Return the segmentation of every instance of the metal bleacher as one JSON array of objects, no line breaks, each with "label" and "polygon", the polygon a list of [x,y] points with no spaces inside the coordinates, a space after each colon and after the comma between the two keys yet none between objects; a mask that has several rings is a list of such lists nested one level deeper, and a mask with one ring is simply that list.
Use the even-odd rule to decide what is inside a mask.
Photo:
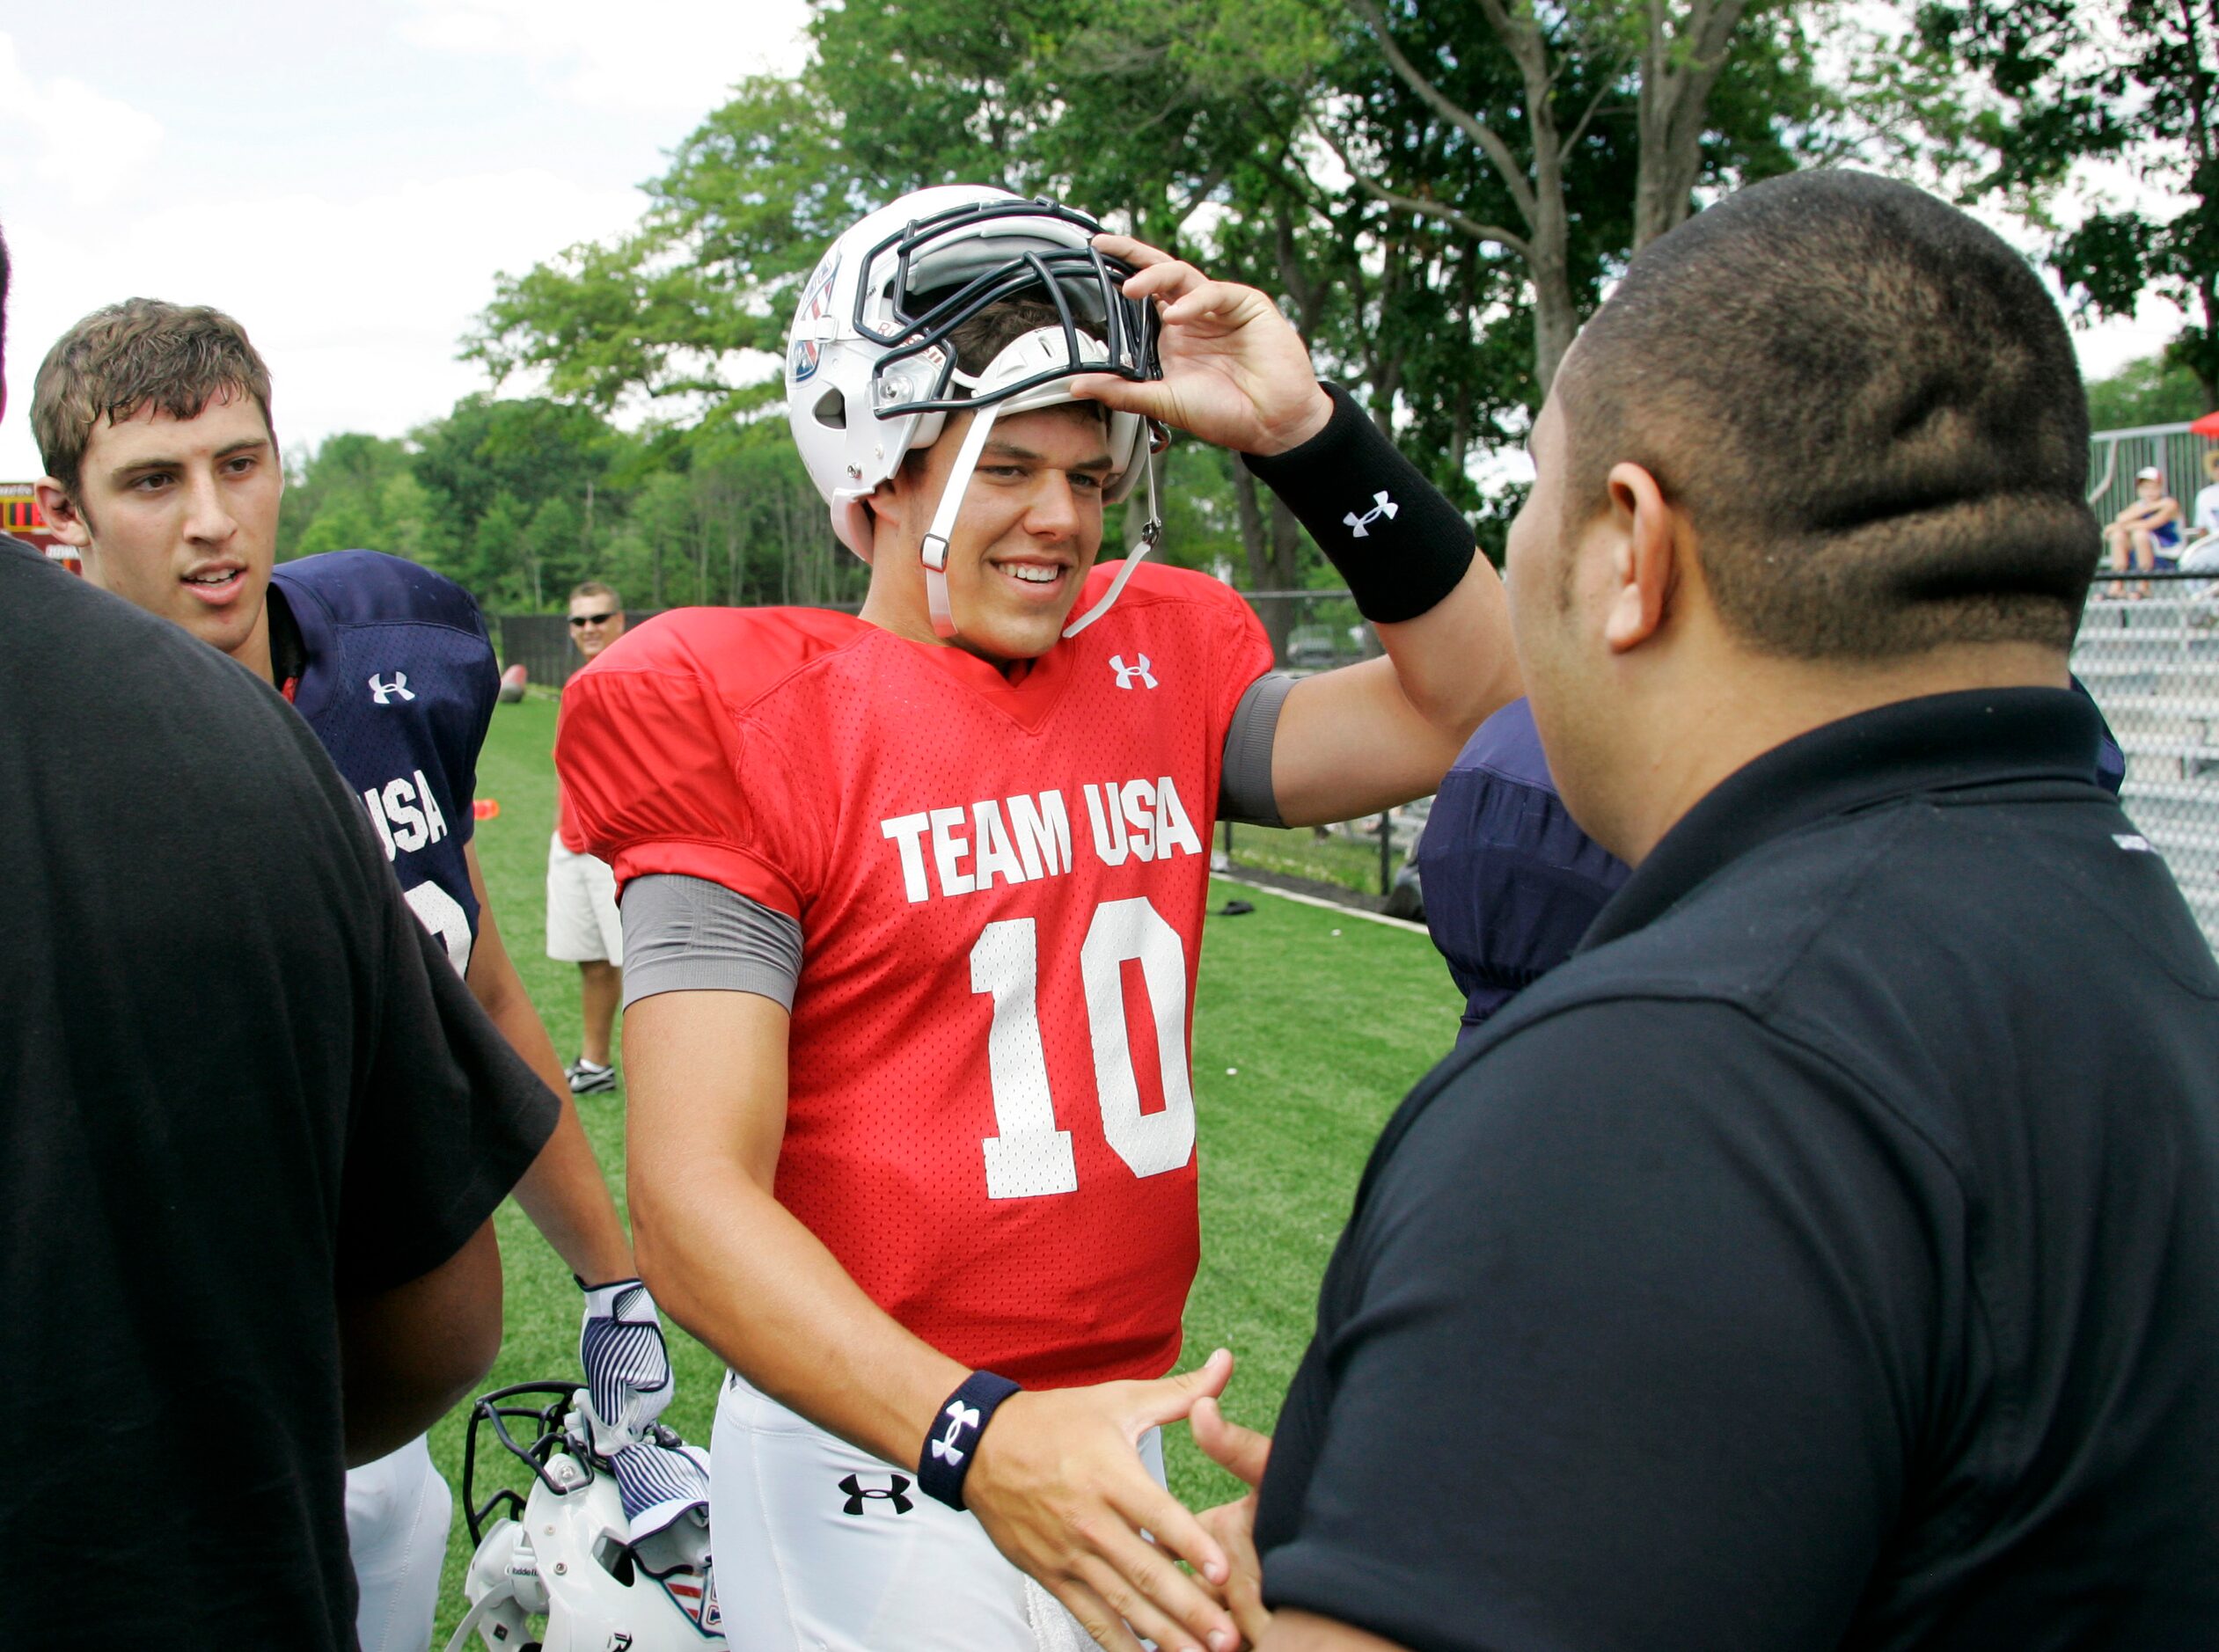
[{"label": "metal bleacher", "polygon": [[2165,858],[2209,939],[2219,948],[2219,587],[2208,578],[2164,578],[2151,579],[2149,597],[2138,600],[2113,594],[2106,578],[2091,596],[2073,653],[2073,669],[2101,707],[2127,758],[2122,802],[2141,831]]}]

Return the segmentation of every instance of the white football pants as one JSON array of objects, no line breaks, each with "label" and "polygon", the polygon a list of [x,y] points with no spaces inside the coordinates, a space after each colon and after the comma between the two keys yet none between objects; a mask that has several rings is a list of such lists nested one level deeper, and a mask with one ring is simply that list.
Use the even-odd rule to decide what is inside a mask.
[{"label": "white football pants", "polygon": [[[718,1598],[730,1652],[1091,1652],[1095,1643],[1059,1602],[1000,1554],[974,1516],[950,1509],[918,1489],[913,1468],[896,1469],[818,1428],[732,1375],[720,1396],[712,1443],[711,1531]],[[1161,1431],[1151,1429],[1140,1444],[1144,1464],[1160,1484],[1164,1479]]]},{"label": "white football pants", "polygon": [[432,1465],[426,1438],[421,1437],[395,1452],[348,1472],[346,1509],[350,1548],[359,1593],[356,1626],[361,1652],[426,1652],[431,1640],[453,1502],[451,1490]]}]

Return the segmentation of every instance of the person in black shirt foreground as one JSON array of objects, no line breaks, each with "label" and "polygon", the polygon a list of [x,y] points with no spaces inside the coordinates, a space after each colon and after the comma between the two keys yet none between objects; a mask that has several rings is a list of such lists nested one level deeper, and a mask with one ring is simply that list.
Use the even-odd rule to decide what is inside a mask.
[{"label": "person in black shirt foreground", "polygon": [[[355,1590],[343,1514],[343,1470],[412,1439],[484,1376],[500,1343],[501,1277],[490,1216],[553,1129],[555,1100],[494,1028],[405,903],[365,816],[303,722],[272,690],[205,646],[0,535],[0,597],[19,628],[0,664],[0,852],[16,876],[0,969],[0,1351],[15,1427],[0,1511],[0,1641],[11,1646],[351,1648]],[[99,693],[87,692],[86,662],[100,662]]]},{"label": "person in black shirt foreground", "polygon": [[1987,230],[1915,189],[1846,172],[1756,185],[1647,248],[1566,358],[1533,436],[1538,479],[1511,536],[1510,593],[1521,666],[1554,776],[1579,824],[1635,869],[1568,961],[1525,991],[1406,1100],[1377,1146],[1322,1289],[1318,1325],[1270,1443],[1197,1407],[1197,1437],[1262,1491],[1208,1517],[1228,1546],[1253,1537],[1230,1604],[1266,1652],[1367,1648],[2161,1648],[2219,1646],[2219,975],[2165,865],[2097,780],[2098,720],[2065,670],[2097,542],[2084,496],[2087,418],[2067,333],[2034,274]]}]

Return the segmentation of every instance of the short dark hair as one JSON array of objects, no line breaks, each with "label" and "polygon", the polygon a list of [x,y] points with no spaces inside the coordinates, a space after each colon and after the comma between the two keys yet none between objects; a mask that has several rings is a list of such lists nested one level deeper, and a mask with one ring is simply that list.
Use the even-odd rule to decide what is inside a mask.
[{"label": "short dark hair", "polygon": [[1061,325],[1060,315],[1052,304],[1040,298],[1017,297],[991,304],[956,325],[948,336],[961,370],[970,375],[981,374],[1007,347],[1019,338],[1039,328]]},{"label": "short dark hair", "polygon": [[2062,317],[2028,263],[1986,227],[1917,188],[1856,172],[1817,171],[1751,186],[1645,248],[1578,340],[1554,386],[1564,416],[1567,522],[1581,524],[1606,506],[1608,467],[1622,460],[1643,464],[1698,529],[1703,569],[1725,624],[1747,644],[1787,657],[1880,659],[1955,642],[2025,641],[2069,647],[2094,572],[2097,525],[2084,499],[2090,428],[2085,397]]},{"label": "short dark hair", "polygon": [[78,321],[52,347],[33,380],[32,428],[46,469],[74,499],[79,496],[83,457],[99,420],[121,421],[149,407],[179,420],[193,419],[216,396],[252,396],[275,442],[268,370],[241,325],[219,310],[135,297],[98,311]]},{"label": "short dark hair", "polygon": [[[957,366],[966,374],[981,374],[1007,346],[1021,337],[1043,326],[1060,326],[1062,318],[1054,305],[1041,298],[1016,297],[991,304],[956,325],[948,334],[948,342],[956,353]],[[913,447],[903,456],[902,464],[914,473],[922,467],[925,449]],[[1071,403],[1073,408],[1091,413],[1106,424],[1109,411],[1097,402]]]}]

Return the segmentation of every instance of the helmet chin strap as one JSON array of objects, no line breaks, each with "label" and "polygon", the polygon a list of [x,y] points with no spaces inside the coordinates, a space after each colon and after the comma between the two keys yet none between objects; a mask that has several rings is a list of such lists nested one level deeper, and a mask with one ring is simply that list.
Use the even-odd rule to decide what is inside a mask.
[{"label": "helmet chin strap", "polygon": [[[921,546],[930,619],[936,635],[946,641],[959,635],[949,599],[946,567],[954,527],[970,479],[1002,405],[996,402],[981,408],[972,416]],[[1152,459],[1146,442],[1136,440],[1136,461],[1144,466],[1148,509],[1142,533],[1102,599],[1082,617],[1067,625],[1060,635],[1070,639],[1103,616],[1114,603],[1132,573],[1161,539],[1161,525]]]},{"label": "helmet chin strap", "polygon": [[999,402],[984,406],[974,413],[945,485],[921,548],[930,616],[935,633],[944,640],[953,640],[958,633],[950,606],[946,567],[950,538],[970,481],[1000,408]]},{"label": "helmet chin strap", "polygon": [[1161,539],[1161,527],[1151,454],[1145,442],[1137,442],[1139,463],[1144,466],[1143,482],[1147,493],[1147,513],[1139,539],[1128,552],[1119,571],[1101,600],[1083,616],[1067,625],[1061,634],[1066,640],[1074,636],[1105,614],[1117,600],[1129,578]]}]

